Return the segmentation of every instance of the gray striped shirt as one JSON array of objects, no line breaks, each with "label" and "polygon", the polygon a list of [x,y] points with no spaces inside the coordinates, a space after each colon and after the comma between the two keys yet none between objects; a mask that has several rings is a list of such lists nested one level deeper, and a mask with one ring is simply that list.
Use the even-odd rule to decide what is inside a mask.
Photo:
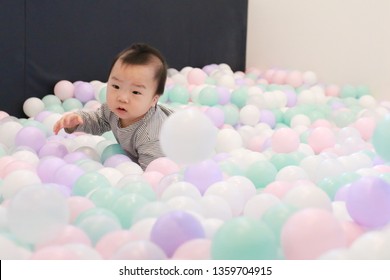
[{"label": "gray striped shirt", "polygon": [[141,120],[129,126],[122,128],[120,124],[119,119],[114,113],[110,111],[106,103],[104,103],[99,109],[93,112],[89,112],[81,111],[77,112],[83,119],[84,123],[73,130],[71,129],[65,129],[66,132],[71,133],[75,131],[81,131],[95,135],[100,135],[108,131],[112,130],[115,137],[118,142],[125,151],[131,160],[138,163],[144,171],[150,162],[157,158],[165,156],[160,148],[159,136],[162,125],[164,121],[173,111],[165,106],[159,105],[151,108]]}]

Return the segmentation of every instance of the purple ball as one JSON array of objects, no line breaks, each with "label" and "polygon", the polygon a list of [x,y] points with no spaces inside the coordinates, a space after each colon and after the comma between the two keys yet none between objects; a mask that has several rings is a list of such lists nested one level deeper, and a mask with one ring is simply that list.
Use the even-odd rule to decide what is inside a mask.
[{"label": "purple ball", "polygon": [[54,175],[57,170],[58,169],[66,164],[66,163],[63,159],[56,157],[52,156],[48,156],[41,159],[37,166],[37,173],[38,175],[41,179],[43,183],[50,183],[54,182]]},{"label": "purple ball", "polygon": [[85,159],[89,159],[89,157],[84,153],[80,151],[76,151],[66,154],[63,159],[68,163],[74,163],[80,160]]},{"label": "purple ball", "polygon": [[79,177],[85,173],[85,171],[78,166],[73,164],[66,164],[57,169],[57,170],[54,175],[54,183],[66,186],[70,188],[73,188],[74,183],[76,182]]},{"label": "purple ball", "polygon": [[224,105],[230,102],[231,93],[229,89],[225,87],[219,86],[216,88],[218,96],[218,101],[220,105]]},{"label": "purple ball", "polygon": [[40,158],[48,156],[53,156],[57,157],[62,158],[68,153],[68,151],[65,145],[59,142],[48,142],[40,149],[38,154]]},{"label": "purple ball", "polygon": [[75,83],[74,91],[74,95],[77,99],[83,103],[85,103],[95,98],[94,90],[93,86],[90,83],[86,82],[81,82],[76,84]]},{"label": "purple ball", "polygon": [[31,126],[27,126],[19,130],[15,137],[15,145],[18,146],[24,146],[28,147],[32,149],[37,153],[46,142],[46,136],[44,132],[40,129],[36,127]]},{"label": "purple ball", "polygon": [[376,177],[366,176],[368,177],[363,177],[356,181],[351,183],[347,194],[346,203],[347,209],[352,219],[357,223],[363,226],[371,228],[375,228],[384,226],[390,222],[390,184],[384,180]]},{"label": "purple ball", "polygon": [[188,182],[196,186],[202,195],[206,191],[209,186],[219,181],[223,180],[223,173],[219,165],[215,161],[211,160],[206,160],[199,163],[188,166],[184,172],[184,181]]},{"label": "purple ball", "polygon": [[268,110],[261,110],[260,119],[260,121],[267,124],[272,128],[274,128],[276,124],[276,119],[275,115],[272,111]]},{"label": "purple ball", "polygon": [[223,126],[224,122],[224,114],[223,110],[217,107],[209,107],[205,112],[206,116],[210,119],[217,128],[221,128]]},{"label": "purple ball", "polygon": [[297,95],[294,91],[290,90],[286,90],[285,93],[287,100],[287,107],[294,107],[296,105],[297,101]]},{"label": "purple ball", "polygon": [[159,217],[152,228],[150,237],[152,242],[156,244],[165,252],[168,257],[171,257],[179,246],[188,241],[194,239],[201,238],[205,237],[204,229],[198,220],[188,213],[183,211],[173,211],[165,214]]},{"label": "purple ball", "polygon": [[125,155],[121,154],[116,154],[108,158],[104,161],[104,166],[107,167],[112,167],[114,168],[120,164],[124,162],[128,162],[131,161],[129,157]]}]

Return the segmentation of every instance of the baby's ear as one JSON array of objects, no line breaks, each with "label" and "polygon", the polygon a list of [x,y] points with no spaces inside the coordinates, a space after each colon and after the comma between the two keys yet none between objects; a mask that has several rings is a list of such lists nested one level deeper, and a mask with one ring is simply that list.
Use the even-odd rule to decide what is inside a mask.
[{"label": "baby's ear", "polygon": [[155,94],[152,100],[153,104],[153,106],[156,106],[160,96],[157,94]]}]

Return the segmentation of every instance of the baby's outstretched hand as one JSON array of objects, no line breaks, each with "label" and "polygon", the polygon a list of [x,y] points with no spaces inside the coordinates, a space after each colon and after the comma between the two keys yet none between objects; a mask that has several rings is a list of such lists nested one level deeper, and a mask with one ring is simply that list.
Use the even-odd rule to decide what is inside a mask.
[{"label": "baby's outstretched hand", "polygon": [[61,119],[57,121],[53,127],[53,131],[56,135],[62,128],[74,128],[81,124],[83,124],[83,120],[81,116],[75,113],[71,113],[63,116]]}]

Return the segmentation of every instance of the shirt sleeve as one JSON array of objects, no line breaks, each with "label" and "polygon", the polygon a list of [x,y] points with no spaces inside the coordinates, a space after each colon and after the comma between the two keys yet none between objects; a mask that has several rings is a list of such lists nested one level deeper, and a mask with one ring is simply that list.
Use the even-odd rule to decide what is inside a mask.
[{"label": "shirt sleeve", "polygon": [[155,141],[150,141],[144,143],[138,147],[138,162],[142,169],[145,170],[148,165],[154,160],[161,157],[165,157],[161,149],[159,140],[153,140]]},{"label": "shirt sleeve", "polygon": [[77,112],[82,118],[84,123],[78,126],[74,130],[68,129],[65,130],[66,132],[71,133],[75,131],[80,131],[91,134],[96,135],[100,135],[112,129],[109,122],[109,110],[106,104],[104,104],[95,111],[85,112],[87,111],[81,111]]}]

